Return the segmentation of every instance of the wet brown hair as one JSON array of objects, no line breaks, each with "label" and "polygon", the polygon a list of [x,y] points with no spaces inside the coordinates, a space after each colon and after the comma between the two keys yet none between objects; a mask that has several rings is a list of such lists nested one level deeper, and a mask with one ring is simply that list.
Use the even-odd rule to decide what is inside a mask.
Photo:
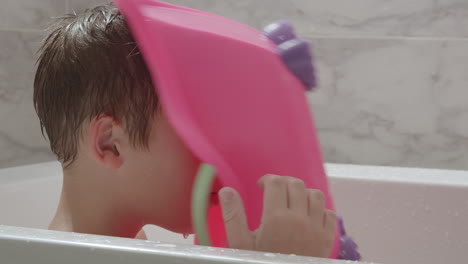
[{"label": "wet brown hair", "polygon": [[70,164],[76,159],[83,123],[101,115],[110,115],[122,122],[134,146],[146,147],[151,127],[152,117],[158,106],[158,100],[147,68],[122,14],[110,4],[95,7],[77,15],[73,14],[59,18],[50,28],[50,33],[44,41],[39,51],[40,55],[37,62],[37,70],[34,82],[34,105],[39,118],[42,132],[47,134],[51,149],[63,163]]}]

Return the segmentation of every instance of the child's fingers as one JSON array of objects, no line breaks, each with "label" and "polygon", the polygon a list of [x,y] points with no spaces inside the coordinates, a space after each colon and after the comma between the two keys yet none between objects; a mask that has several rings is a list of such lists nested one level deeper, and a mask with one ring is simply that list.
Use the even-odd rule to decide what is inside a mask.
[{"label": "child's fingers", "polygon": [[323,223],[323,215],[325,208],[325,200],[323,192],[319,190],[311,189],[307,189],[308,195],[308,204],[309,206],[308,211],[309,215],[314,222],[317,223]]},{"label": "child's fingers", "polygon": [[325,209],[326,220],[325,218],[324,226],[327,231],[331,231],[331,233],[334,233],[336,228],[337,222],[337,217],[335,212],[327,209],[326,211]]},{"label": "child's fingers", "polygon": [[300,214],[307,215],[308,213],[308,196],[306,187],[303,181],[298,179],[292,178],[288,180],[288,191],[289,205],[289,209],[296,212]]},{"label": "child's fingers", "polygon": [[244,206],[241,198],[237,191],[231,188],[227,187],[220,190],[219,195],[221,205],[222,209],[225,226],[227,234],[229,246],[232,248],[250,250],[252,250],[253,245],[252,234],[248,228]]},{"label": "child's fingers", "polygon": [[335,233],[337,229],[337,218],[336,213],[330,210],[325,210],[325,219],[324,223],[325,239],[325,244],[326,242],[330,249],[330,252],[333,247],[333,245],[335,238]]},{"label": "child's fingers", "polygon": [[288,206],[287,187],[287,181],[286,177],[274,175],[266,175],[259,180],[259,186],[264,192],[263,213],[263,217],[271,216],[275,212],[279,210],[286,210]]}]

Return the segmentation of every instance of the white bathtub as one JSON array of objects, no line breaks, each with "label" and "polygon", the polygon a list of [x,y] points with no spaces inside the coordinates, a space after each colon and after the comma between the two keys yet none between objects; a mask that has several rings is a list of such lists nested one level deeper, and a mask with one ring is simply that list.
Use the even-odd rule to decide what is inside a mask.
[{"label": "white bathtub", "polygon": [[[376,167],[329,164],[327,168],[338,211],[344,217],[347,230],[357,241],[365,261],[371,261],[383,263],[421,263],[430,264],[466,262],[466,253],[468,244],[468,172],[454,171]],[[30,229],[25,228],[45,229],[53,214],[59,197],[61,181],[61,173],[58,163],[53,162],[0,170],[0,226],[0,258],[0,263],[22,263],[28,259],[28,255],[44,263],[73,256],[86,256],[86,258],[77,258],[76,263],[94,262],[107,263],[128,263],[136,261],[148,264],[156,258],[163,263],[324,263],[323,260],[308,259],[291,256],[280,256],[267,254],[205,248],[190,246],[191,240],[184,240],[181,235],[173,234],[155,227],[145,227],[150,240],[161,240],[165,243],[150,242],[94,236],[87,236]],[[166,243],[187,244],[175,246]],[[59,250],[68,247],[68,250]]]}]

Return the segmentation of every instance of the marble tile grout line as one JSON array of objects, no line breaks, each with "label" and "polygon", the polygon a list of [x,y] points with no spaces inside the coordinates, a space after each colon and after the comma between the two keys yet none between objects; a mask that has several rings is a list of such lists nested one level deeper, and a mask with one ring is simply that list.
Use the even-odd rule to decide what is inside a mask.
[{"label": "marble tile grout line", "polygon": [[[449,37],[425,37],[403,36],[377,36],[355,35],[351,36],[341,35],[334,35],[312,34],[305,34],[300,36],[305,39],[352,39],[371,40],[369,41],[376,40],[393,40],[428,41],[468,41],[468,37],[459,38]],[[0,27],[0,32],[8,32],[31,33],[43,33],[47,31],[46,28],[42,29],[30,29],[18,28]]]},{"label": "marble tile grout line", "polygon": [[[459,38],[453,37],[435,37],[413,36],[390,36],[374,35],[376,36],[368,35],[337,35],[315,34],[305,34],[300,36],[302,37],[300,38],[309,39],[351,39],[374,40],[403,40],[426,41],[468,41],[468,37],[463,37]],[[300,31],[298,34],[300,35]]]}]

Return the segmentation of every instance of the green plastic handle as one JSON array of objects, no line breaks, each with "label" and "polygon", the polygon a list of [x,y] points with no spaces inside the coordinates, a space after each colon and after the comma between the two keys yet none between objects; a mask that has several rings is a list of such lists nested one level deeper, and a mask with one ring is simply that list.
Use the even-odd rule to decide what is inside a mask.
[{"label": "green plastic handle", "polygon": [[211,193],[212,184],[213,184],[215,177],[216,170],[213,166],[206,164],[201,164],[196,177],[192,193],[192,202],[191,206],[192,214],[192,223],[195,233],[197,236],[199,244],[203,246],[212,246],[207,227],[207,223],[208,205]]}]

